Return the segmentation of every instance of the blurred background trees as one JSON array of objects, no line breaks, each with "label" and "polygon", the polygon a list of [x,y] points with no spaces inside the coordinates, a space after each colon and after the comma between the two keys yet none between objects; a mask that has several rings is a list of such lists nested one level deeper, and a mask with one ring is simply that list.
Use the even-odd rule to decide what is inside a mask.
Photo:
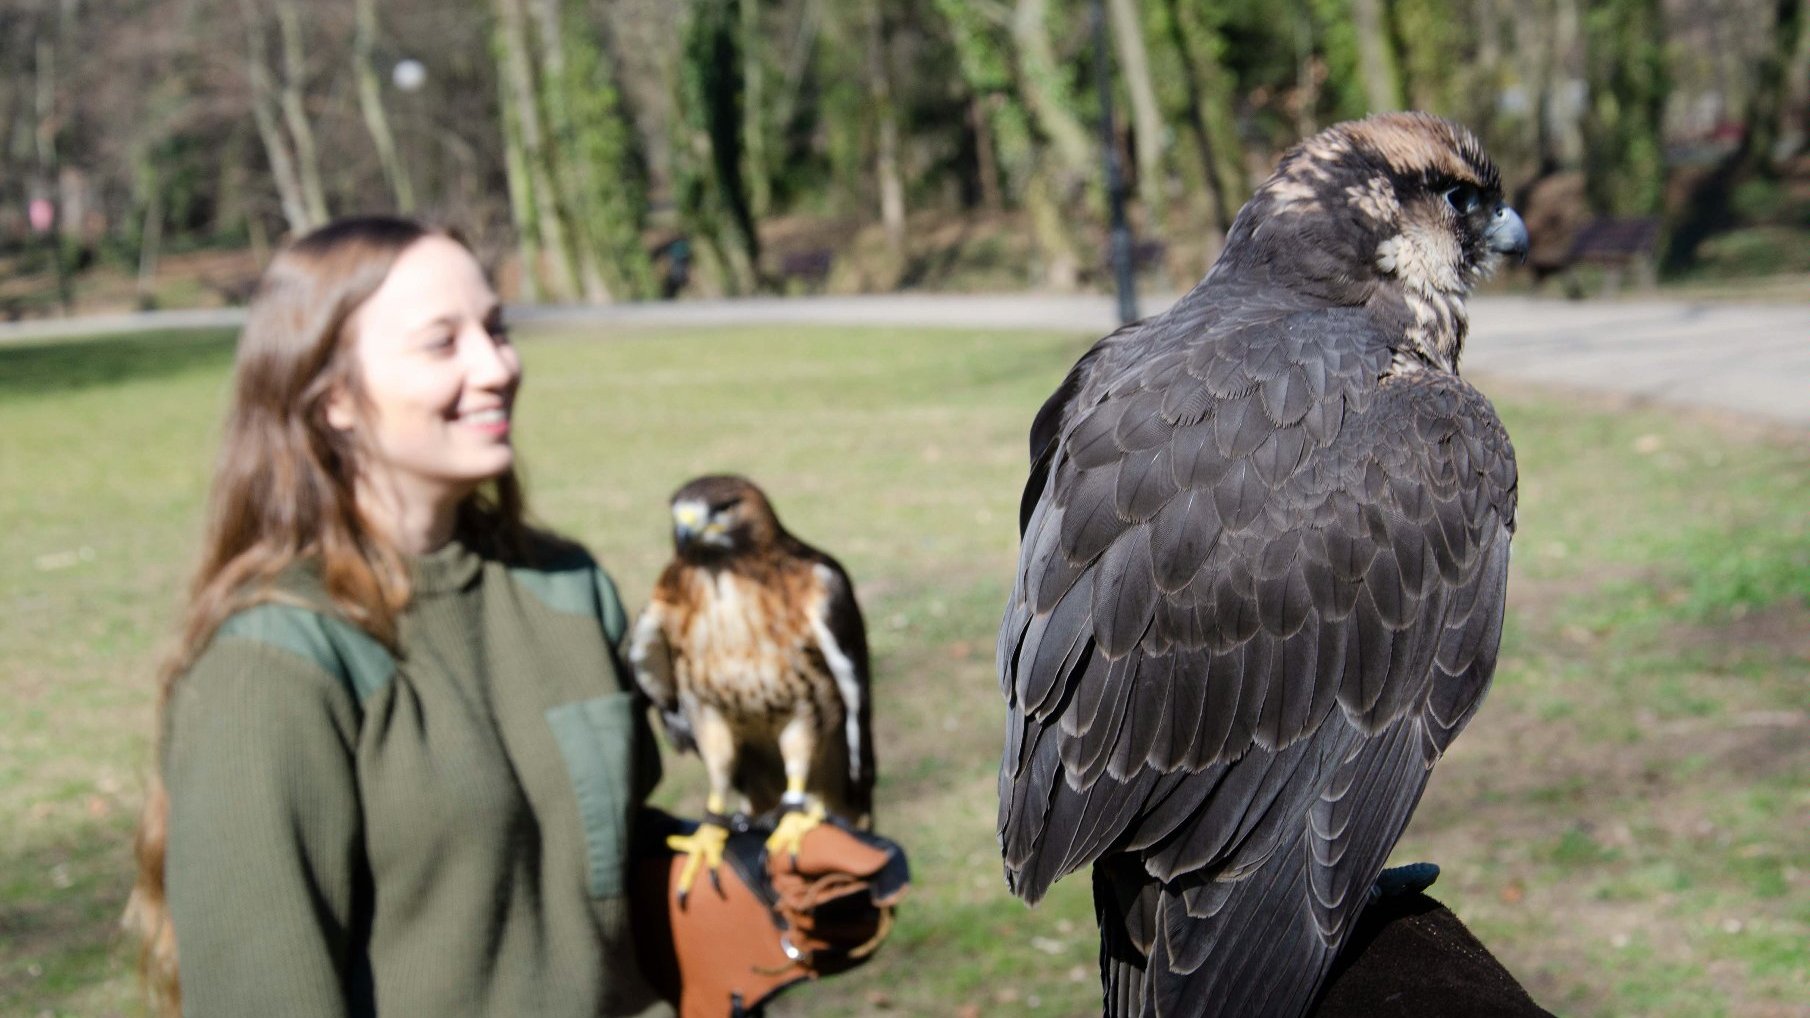
[{"label": "blurred background trees", "polygon": [[[795,289],[1087,287],[1107,277],[1092,0],[7,0],[0,4],[0,318],[69,298],[70,281],[96,265],[129,280],[139,304],[236,301],[275,242],[334,215],[383,209],[411,212],[457,226],[492,264],[513,296],[554,301],[641,299],[669,292],[728,294]],[[1327,123],[1384,108],[1427,108],[1473,125],[1499,160],[1512,195],[1570,206],[1554,223],[1606,216],[1663,218],[1667,269],[1686,273],[1735,249],[1775,267],[1810,247],[1810,41],[1800,0],[1099,0],[1110,32],[1118,145],[1143,260],[1182,286],[1207,266],[1232,215],[1286,146]]]}]

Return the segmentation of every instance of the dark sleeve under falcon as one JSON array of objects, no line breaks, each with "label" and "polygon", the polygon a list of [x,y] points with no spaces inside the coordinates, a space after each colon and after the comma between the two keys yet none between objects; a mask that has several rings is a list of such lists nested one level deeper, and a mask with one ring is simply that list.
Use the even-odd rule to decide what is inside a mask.
[{"label": "dark sleeve under falcon", "polygon": [[1502,619],[1517,478],[1511,445],[1487,400],[1458,376],[1467,293],[1500,253],[1525,250],[1526,230],[1502,202],[1498,174],[1466,130],[1424,114],[1393,114],[1334,127],[1294,149],[1236,219],[1215,269],[1170,311],[1107,336],[1081,359],[1033,423],[1017,582],[1000,631],[998,662],[1009,714],[1000,777],[999,831],[1009,886],[1033,903],[1060,877],[1092,865],[1107,1015],[1297,1016],[1307,1009],[1424,789],[1432,766],[1476,709],[1493,673]]}]

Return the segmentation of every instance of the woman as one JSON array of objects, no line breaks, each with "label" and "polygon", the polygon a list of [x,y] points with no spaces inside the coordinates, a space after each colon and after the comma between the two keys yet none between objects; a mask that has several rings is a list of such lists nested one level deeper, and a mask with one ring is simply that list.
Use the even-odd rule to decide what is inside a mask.
[{"label": "woman", "polygon": [[623,892],[631,818],[658,775],[658,753],[613,651],[625,621],[612,584],[581,549],[525,528],[510,423],[522,372],[492,291],[472,254],[452,237],[401,219],[341,220],[304,237],[279,255],[263,278],[239,344],[228,424],[213,486],[204,549],[176,656],[164,672],[159,774],[140,834],[140,876],[131,913],[146,935],[147,970],[163,1007],[193,1015],[614,1015],[664,1009],[638,970]]}]

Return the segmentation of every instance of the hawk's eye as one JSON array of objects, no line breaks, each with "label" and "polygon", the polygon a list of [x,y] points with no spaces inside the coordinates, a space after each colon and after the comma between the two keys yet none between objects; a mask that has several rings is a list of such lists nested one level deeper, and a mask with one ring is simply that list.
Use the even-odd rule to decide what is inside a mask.
[{"label": "hawk's eye", "polygon": [[724,513],[737,507],[741,504],[742,498],[738,496],[711,505],[710,510],[712,515]]},{"label": "hawk's eye", "polygon": [[1482,200],[1481,192],[1473,185],[1461,183],[1446,190],[1444,195],[1448,203],[1460,215],[1467,216],[1476,211]]}]

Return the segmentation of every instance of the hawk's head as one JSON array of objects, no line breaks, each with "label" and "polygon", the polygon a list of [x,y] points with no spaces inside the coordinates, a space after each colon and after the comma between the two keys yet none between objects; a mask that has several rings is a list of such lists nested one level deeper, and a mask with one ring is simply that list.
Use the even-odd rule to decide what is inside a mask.
[{"label": "hawk's head", "polygon": [[1262,267],[1278,282],[1346,304],[1369,304],[1380,298],[1400,300],[1424,327],[1422,341],[1453,360],[1464,332],[1462,300],[1504,254],[1525,255],[1529,236],[1518,214],[1504,203],[1498,171],[1468,129],[1424,113],[1389,113],[1332,126],[1286,153],[1272,177],[1261,186],[1234,223],[1221,263],[1230,271]]},{"label": "hawk's head", "polygon": [[675,548],[680,558],[695,562],[706,562],[770,547],[781,531],[779,522],[763,492],[748,479],[735,475],[708,475],[691,480],[675,492],[670,501]]}]

